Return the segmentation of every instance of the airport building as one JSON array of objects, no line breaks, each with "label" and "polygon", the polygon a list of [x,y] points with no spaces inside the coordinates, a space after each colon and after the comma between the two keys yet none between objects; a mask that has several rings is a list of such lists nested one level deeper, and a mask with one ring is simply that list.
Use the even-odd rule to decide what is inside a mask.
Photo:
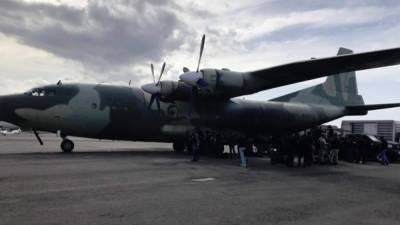
[{"label": "airport building", "polygon": [[400,121],[390,120],[342,120],[341,128],[344,134],[361,134],[372,135],[380,137],[384,137],[387,141],[399,142],[400,132]]}]

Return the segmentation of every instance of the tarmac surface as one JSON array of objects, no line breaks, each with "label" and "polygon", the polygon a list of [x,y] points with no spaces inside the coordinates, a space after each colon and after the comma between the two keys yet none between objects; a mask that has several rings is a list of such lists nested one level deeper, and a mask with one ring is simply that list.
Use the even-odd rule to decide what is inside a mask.
[{"label": "tarmac surface", "polygon": [[41,224],[124,224],[135,225],[160,224],[164,225],[191,224],[319,224],[374,224],[395,225],[400,223],[400,164],[393,164],[387,167],[374,163],[363,165],[345,163],[341,162],[339,166],[314,166],[310,168],[289,168],[279,165],[270,166],[268,158],[249,158],[249,168],[240,168],[238,160],[232,159],[217,159],[202,157],[199,163],[191,163],[189,155],[172,153],[170,144],[101,141],[72,138],[76,145],[76,153],[64,154],[59,152],[60,140],[52,135],[44,135],[45,146],[41,147],[30,133],[18,135],[0,137],[0,224]]}]

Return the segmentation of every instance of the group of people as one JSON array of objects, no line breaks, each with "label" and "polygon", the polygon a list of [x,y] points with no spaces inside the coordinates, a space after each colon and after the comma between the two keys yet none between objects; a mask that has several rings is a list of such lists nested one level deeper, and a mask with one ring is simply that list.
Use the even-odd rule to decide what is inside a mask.
[{"label": "group of people", "polygon": [[297,167],[303,167],[310,166],[313,164],[326,164],[337,165],[339,156],[339,141],[338,137],[335,133],[331,132],[327,133],[327,135],[320,134],[316,135],[309,132],[305,132],[302,136],[296,133],[289,136],[283,137],[273,144],[272,151],[270,152],[271,158],[271,163],[276,163],[283,162],[289,167],[293,167],[297,160]]},{"label": "group of people", "polygon": [[357,135],[356,138],[349,136],[341,136],[335,133],[330,126],[325,133],[318,129],[311,130],[310,132],[306,132],[302,135],[296,134],[284,137],[276,145],[279,151],[275,151],[275,155],[277,156],[277,161],[272,156],[271,160],[273,163],[280,162],[284,162],[287,166],[292,167],[296,158],[297,158],[297,166],[309,166],[313,164],[319,164],[323,165],[327,164],[332,165],[337,165],[339,158],[349,162],[364,163],[368,160],[376,160],[383,165],[389,165],[388,150],[388,142],[382,137],[372,147],[366,135]]},{"label": "group of people", "polygon": [[[200,152],[203,153],[212,153],[219,157],[223,155],[224,151],[224,140],[222,136],[218,133],[207,131],[203,132],[198,128],[197,128],[187,134],[187,141],[186,145],[188,149],[188,151],[192,153],[192,161],[195,162],[199,161],[200,156]],[[248,149],[251,144],[249,140],[240,140],[238,143],[236,149],[234,144],[229,144],[231,158],[236,158],[237,155],[240,159],[240,165],[243,167],[247,167],[247,160],[245,151]]]},{"label": "group of people", "polygon": [[342,139],[341,146],[341,151],[342,159],[349,162],[358,163],[362,164],[369,160],[375,160],[379,161],[383,165],[389,165],[388,150],[388,143],[382,136],[379,141],[373,137],[375,141],[368,140],[368,136],[364,135],[353,135]]},{"label": "group of people", "polygon": [[[283,163],[290,167],[298,166],[299,167],[306,167],[315,164],[328,165],[337,165],[340,153],[343,159],[345,154],[343,151],[346,146],[346,140],[334,132],[329,126],[325,133],[319,129],[283,136],[279,137],[275,136],[271,138],[267,145],[257,145],[257,150],[259,155],[266,153],[270,156],[272,164]],[[221,156],[224,154],[224,145],[229,146],[228,158],[239,158],[241,167],[247,167],[247,156],[253,152],[253,144],[250,139],[244,140],[239,140],[238,143],[226,143],[220,134],[209,131],[203,132],[197,128],[187,134],[187,145],[188,152],[192,153],[192,161],[197,162],[200,157],[200,153],[212,153]],[[365,162],[366,158],[364,153],[368,150],[364,142],[358,141],[359,148],[356,152],[358,156],[351,156],[358,162]],[[382,143],[382,150],[378,156],[378,160],[387,165],[389,161],[386,155],[387,143],[383,138]],[[355,142],[350,142],[353,146]]]}]

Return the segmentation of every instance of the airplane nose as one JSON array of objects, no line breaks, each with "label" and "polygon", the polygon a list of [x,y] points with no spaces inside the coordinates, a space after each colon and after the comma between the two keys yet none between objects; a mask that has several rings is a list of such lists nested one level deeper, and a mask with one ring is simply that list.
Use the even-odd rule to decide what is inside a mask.
[{"label": "airplane nose", "polygon": [[9,123],[16,124],[18,123],[20,119],[15,113],[15,108],[16,110],[20,104],[21,106],[21,100],[24,96],[20,94],[13,94],[11,95],[6,95],[0,96],[0,121],[4,121]]}]

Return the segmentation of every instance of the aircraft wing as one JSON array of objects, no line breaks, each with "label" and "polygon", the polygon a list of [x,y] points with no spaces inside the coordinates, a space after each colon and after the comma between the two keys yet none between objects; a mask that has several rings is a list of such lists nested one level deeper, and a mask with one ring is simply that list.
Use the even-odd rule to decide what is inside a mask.
[{"label": "aircraft wing", "polygon": [[256,79],[259,84],[262,83],[261,87],[263,90],[277,87],[304,81],[335,74],[355,71],[376,68],[400,64],[400,48],[394,48],[392,49],[388,49],[362,53],[343,55],[332,57],[295,62],[255,71],[249,73],[251,77]]}]

